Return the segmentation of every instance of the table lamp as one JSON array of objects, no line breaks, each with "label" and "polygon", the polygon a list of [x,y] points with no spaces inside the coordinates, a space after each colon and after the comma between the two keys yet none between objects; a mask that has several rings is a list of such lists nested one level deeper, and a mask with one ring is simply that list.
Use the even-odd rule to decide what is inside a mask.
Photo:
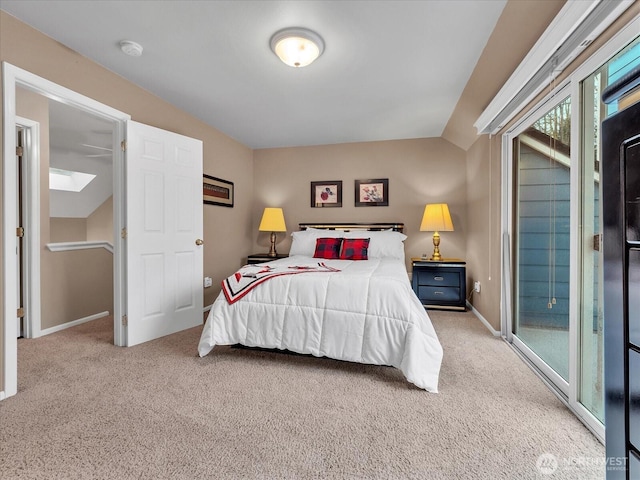
[{"label": "table lamp", "polygon": [[276,232],[286,232],[286,226],[282,208],[274,208],[268,207],[264,209],[262,218],[259,227],[259,231],[267,231],[271,232],[270,240],[271,244],[270,250],[268,254],[269,257],[276,257],[277,254],[275,246],[276,238]]},{"label": "table lamp", "polygon": [[420,228],[420,231],[434,231],[433,238],[434,249],[433,254],[429,260],[434,261],[442,261],[442,257],[439,250],[440,240],[439,231],[454,231],[454,229],[450,214],[449,209],[447,204],[426,204]]}]

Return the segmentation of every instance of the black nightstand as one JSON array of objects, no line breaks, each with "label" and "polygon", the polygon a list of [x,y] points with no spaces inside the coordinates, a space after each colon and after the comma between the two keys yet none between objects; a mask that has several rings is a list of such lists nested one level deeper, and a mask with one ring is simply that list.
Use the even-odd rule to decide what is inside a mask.
[{"label": "black nightstand", "polygon": [[267,262],[272,261],[277,259],[286,258],[290,255],[286,254],[279,254],[275,257],[271,257],[266,253],[259,253],[257,254],[252,254],[247,257],[247,264],[255,264]]},{"label": "black nightstand", "polygon": [[438,262],[426,260],[419,258],[412,258],[412,285],[414,291],[424,306],[430,308],[466,310],[466,262],[458,259],[444,259]]}]

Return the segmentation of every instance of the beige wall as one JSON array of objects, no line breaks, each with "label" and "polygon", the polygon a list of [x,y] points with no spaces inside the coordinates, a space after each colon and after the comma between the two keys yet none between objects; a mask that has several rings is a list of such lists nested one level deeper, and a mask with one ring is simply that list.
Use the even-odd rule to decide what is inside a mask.
[{"label": "beige wall", "polygon": [[[467,206],[465,155],[463,150],[442,139],[432,138],[306,147],[255,150],[255,196],[251,234],[254,252],[267,252],[269,248],[269,233],[258,233],[258,227],[264,206],[283,207],[287,226],[287,235],[279,234],[277,248],[279,252],[288,252],[290,245],[290,233],[296,229],[299,222],[403,222],[408,238],[405,243],[408,270],[410,271],[410,257],[433,251],[432,233],[418,231],[425,204],[445,202],[449,204],[455,232],[441,232],[441,251],[444,256],[466,258]],[[354,207],[354,179],[389,178],[389,207]],[[310,181],[343,180],[343,208],[310,208]]]},{"label": "beige wall", "polygon": [[[214,278],[214,287],[205,290],[205,305],[212,303],[219,290],[220,281],[241,263],[243,258],[252,251],[253,165],[252,150],[121,77],[94,63],[0,10],[0,59],[131,115],[133,120],[202,140],[204,151],[204,172],[231,181],[235,183],[235,208],[204,205],[204,274]],[[43,276],[43,293],[52,280]],[[0,372],[3,371],[2,354],[0,350]],[[0,378],[1,385],[3,390],[4,379]],[[42,225],[42,229],[48,230],[48,226]],[[0,324],[0,335],[4,328]],[[3,344],[0,337],[0,349]]]},{"label": "beige wall", "polygon": [[113,313],[113,254],[102,248],[94,249],[57,252],[44,251],[41,260],[41,329],[46,329],[106,311]]},{"label": "beige wall", "polygon": [[49,240],[51,243],[87,241],[87,219],[83,218],[73,218],[51,217],[49,222],[50,226],[50,235]]},{"label": "beige wall", "polygon": [[501,226],[500,210],[501,198],[501,181],[500,138],[493,136],[490,141],[488,135],[482,135],[467,152],[466,161],[468,213],[468,229],[466,238],[467,252],[467,283],[472,287],[474,281],[481,281],[481,293],[474,293],[470,301],[495,330],[500,330],[501,258],[500,254]]},{"label": "beige wall", "polygon": [[113,196],[110,196],[107,200],[94,211],[86,220],[86,241],[107,241],[113,244]]}]

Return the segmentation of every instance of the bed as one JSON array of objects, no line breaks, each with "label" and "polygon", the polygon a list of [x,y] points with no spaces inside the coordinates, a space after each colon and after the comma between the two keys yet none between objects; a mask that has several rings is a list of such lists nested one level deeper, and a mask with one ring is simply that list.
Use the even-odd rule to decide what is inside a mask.
[{"label": "bed", "polygon": [[[217,345],[241,344],[245,346],[284,350],[358,363],[393,366],[401,370],[408,381],[425,390],[436,393],[442,356],[442,348],[426,311],[412,290],[405,266],[402,224],[300,224],[301,231],[293,232],[290,256],[263,264],[245,266],[231,276],[212,306],[202,332],[198,348],[199,356],[205,356]],[[243,282],[259,282],[251,289]],[[268,280],[260,275],[272,275]]]}]

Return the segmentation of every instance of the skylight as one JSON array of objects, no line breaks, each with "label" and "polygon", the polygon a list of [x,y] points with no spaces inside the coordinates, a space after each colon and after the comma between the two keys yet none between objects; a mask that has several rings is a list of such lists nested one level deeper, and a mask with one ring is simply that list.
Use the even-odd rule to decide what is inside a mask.
[{"label": "skylight", "polygon": [[71,171],[55,168],[50,168],[49,177],[49,188],[52,190],[75,192],[81,192],[97,175]]}]

